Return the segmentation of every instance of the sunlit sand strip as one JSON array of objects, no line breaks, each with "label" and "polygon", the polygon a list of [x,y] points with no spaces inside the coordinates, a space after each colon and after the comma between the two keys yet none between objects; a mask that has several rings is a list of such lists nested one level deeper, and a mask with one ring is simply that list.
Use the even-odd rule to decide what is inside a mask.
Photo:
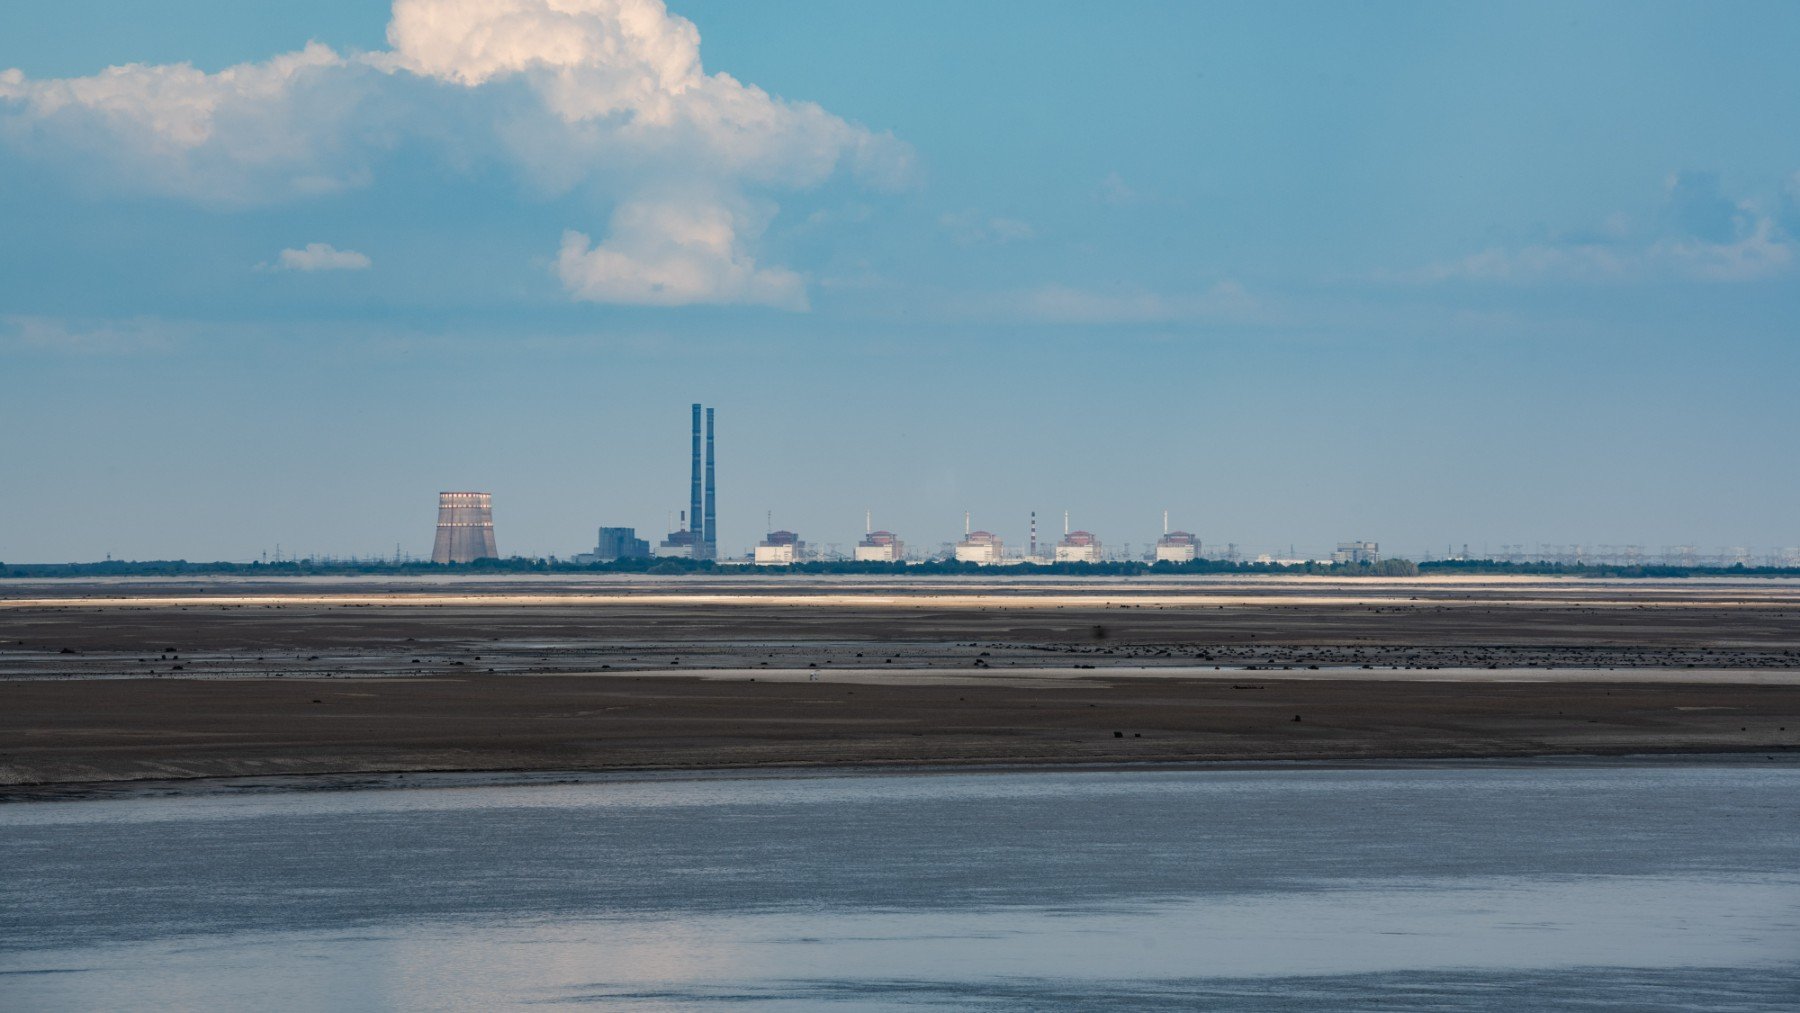
[{"label": "sunlit sand strip", "polygon": [[907,594],[833,593],[811,594],[723,593],[650,594],[592,593],[540,594],[272,594],[254,595],[57,597],[0,599],[0,609],[41,608],[157,608],[296,606],[520,607],[573,606],[765,606],[803,608],[829,607],[903,609],[1030,609],[1127,607],[1137,609],[1233,606],[1368,606],[1425,608],[1512,607],[1710,608],[1757,607],[1788,603],[1800,606],[1800,597],[1793,600],[1746,596],[1665,598],[1501,598],[1411,599],[1401,589],[1385,595],[1252,595],[1208,593],[1160,594]]},{"label": "sunlit sand strip", "polygon": [[1315,670],[1282,670],[1198,667],[1115,667],[1078,669],[1063,667],[1009,667],[978,671],[970,669],[892,669],[883,668],[776,669],[714,669],[671,673],[668,669],[614,670],[596,674],[615,676],[690,678],[719,681],[814,682],[879,685],[1014,685],[1038,687],[1092,685],[1124,679],[1179,680],[1209,679],[1251,687],[1268,681],[1325,681],[1451,683],[1533,683],[1800,685],[1800,669],[1568,668],[1544,669],[1507,668],[1396,669],[1392,668],[1326,667]]}]

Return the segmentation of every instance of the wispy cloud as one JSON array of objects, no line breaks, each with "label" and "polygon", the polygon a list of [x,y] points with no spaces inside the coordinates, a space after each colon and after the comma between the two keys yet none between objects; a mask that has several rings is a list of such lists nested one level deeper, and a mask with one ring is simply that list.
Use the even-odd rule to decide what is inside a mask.
[{"label": "wispy cloud", "polygon": [[321,243],[311,243],[302,248],[290,248],[282,250],[273,265],[260,265],[266,269],[307,272],[348,270],[353,271],[367,270],[372,264],[371,258],[361,252],[337,249],[329,244]]},{"label": "wispy cloud", "polygon": [[1137,190],[1128,184],[1118,171],[1111,171],[1102,180],[1099,187],[1099,197],[1103,203],[1117,207],[1129,206],[1140,201],[1141,197]]},{"label": "wispy cloud", "polygon": [[79,321],[44,316],[10,315],[0,317],[0,349],[84,355],[108,356],[164,353],[172,350],[182,341],[184,328],[145,318],[121,320]]},{"label": "wispy cloud", "polygon": [[1029,223],[1015,218],[985,215],[976,211],[946,212],[937,221],[941,230],[960,246],[974,246],[988,244],[1002,244],[1034,238],[1036,231]]},{"label": "wispy cloud", "polygon": [[1135,287],[1085,288],[1062,285],[1049,285],[986,297],[966,306],[972,315],[1025,322],[1052,324],[1158,324],[1212,322],[1247,322],[1264,313],[1264,306],[1237,281],[1224,280],[1196,292],[1168,293]]},{"label": "wispy cloud", "polygon": [[1456,259],[1381,275],[1385,280],[1422,284],[1457,281],[1520,284],[1545,283],[1619,284],[1651,281],[1746,282],[1777,276],[1792,270],[1800,253],[1795,240],[1774,217],[1748,201],[1733,201],[1723,194],[1716,174],[1682,173],[1669,177],[1663,204],[1653,222],[1637,227],[1623,215],[1611,216],[1594,229],[1558,240],[1509,247],[1496,246]]}]

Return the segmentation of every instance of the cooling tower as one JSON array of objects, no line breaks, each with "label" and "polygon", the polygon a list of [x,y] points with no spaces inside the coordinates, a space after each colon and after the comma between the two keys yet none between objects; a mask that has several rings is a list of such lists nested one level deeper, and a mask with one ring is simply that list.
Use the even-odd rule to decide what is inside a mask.
[{"label": "cooling tower", "polygon": [[483,558],[497,558],[491,510],[491,494],[474,492],[440,492],[439,513],[432,559],[434,563],[464,563]]}]

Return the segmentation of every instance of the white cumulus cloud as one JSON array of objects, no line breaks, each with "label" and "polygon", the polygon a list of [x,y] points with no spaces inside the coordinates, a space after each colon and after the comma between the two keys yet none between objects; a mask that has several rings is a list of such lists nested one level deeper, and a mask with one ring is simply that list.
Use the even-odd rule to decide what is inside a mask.
[{"label": "white cumulus cloud", "polygon": [[300,199],[377,183],[385,153],[404,145],[437,146],[447,162],[497,158],[537,190],[555,194],[582,188],[617,207],[614,226],[631,230],[651,206],[662,219],[674,214],[664,194],[673,183],[721,198],[690,209],[688,239],[657,244],[639,232],[606,237],[586,254],[589,270],[571,269],[566,245],[555,270],[576,298],[664,304],[737,301],[797,308],[806,305],[799,276],[778,267],[757,267],[746,248],[757,236],[726,212],[723,245],[696,234],[720,229],[720,208],[748,201],[755,191],[803,190],[842,171],[875,190],[904,186],[913,173],[911,149],[892,136],[851,123],[813,103],[786,100],[702,65],[697,27],[656,0],[394,0],[386,51],[345,56],[316,43],[269,60],[206,73],[187,64],[115,66],[90,77],[36,80],[15,69],[0,72],[0,144],[69,169],[97,188],[170,195],[224,208]]},{"label": "white cumulus cloud", "polygon": [[796,310],[807,309],[805,287],[799,274],[782,268],[760,267],[745,249],[739,218],[723,207],[695,200],[634,202],[621,206],[613,216],[607,240],[595,246],[588,235],[573,231],[565,233],[556,269],[563,283],[576,298],[589,301],[654,305],[679,305],[695,303],[742,303]]},{"label": "white cumulus cloud", "polygon": [[311,243],[302,248],[290,248],[282,250],[273,265],[275,269],[307,272],[337,270],[366,270],[373,263],[367,255],[357,251],[337,249],[329,244],[321,243]]},{"label": "white cumulus cloud", "polygon": [[84,78],[31,80],[15,69],[0,75],[0,141],[30,156],[48,160],[96,188],[167,194],[215,206],[242,206],[333,192],[366,183],[373,146],[360,141],[355,120],[375,72],[353,65],[324,45],[310,44],[303,50],[209,74],[188,65],[121,65]]}]

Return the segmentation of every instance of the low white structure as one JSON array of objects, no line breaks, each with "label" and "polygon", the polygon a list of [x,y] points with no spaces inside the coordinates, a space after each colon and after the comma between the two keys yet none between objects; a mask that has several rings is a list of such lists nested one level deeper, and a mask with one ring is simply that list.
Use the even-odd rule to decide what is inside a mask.
[{"label": "low white structure", "polygon": [[1099,562],[1101,558],[1101,546],[1099,540],[1092,533],[1085,531],[1070,531],[1069,514],[1065,510],[1064,521],[1064,538],[1054,547],[1053,554],[1054,561],[1058,563],[1090,563]]},{"label": "low white structure", "polygon": [[1156,543],[1153,559],[1157,562],[1185,563],[1199,558],[1201,546],[1200,540],[1192,533],[1181,531],[1171,531],[1169,527],[1169,512],[1165,509],[1163,513],[1162,535]]},{"label": "low white structure", "polygon": [[1164,534],[1157,542],[1155,548],[1155,561],[1162,562],[1183,563],[1193,561],[1199,557],[1200,547],[1200,540],[1189,532],[1171,531]]},{"label": "low white structure", "polygon": [[965,535],[964,539],[956,544],[954,551],[956,560],[960,562],[969,562],[986,565],[999,564],[1003,557],[1003,543],[997,536],[987,531],[975,531]]},{"label": "low white structure", "polygon": [[651,554],[658,558],[698,558],[699,554],[698,550],[701,540],[699,532],[689,529],[687,512],[682,511],[680,515],[680,528],[671,532],[651,549]]},{"label": "low white structure", "polygon": [[1099,562],[1101,558],[1101,546],[1097,538],[1088,531],[1074,531],[1066,535],[1054,548],[1054,560],[1059,563],[1074,562],[1088,563]]},{"label": "low white structure", "polygon": [[873,531],[872,526],[872,510],[865,515],[865,536],[854,549],[854,559],[859,562],[898,562],[904,559],[904,545],[894,533],[887,531]]},{"label": "low white structure", "polygon": [[854,559],[859,562],[897,562],[903,560],[904,548],[903,543],[890,531],[870,532],[854,549]]},{"label": "low white structure", "polygon": [[968,562],[984,565],[1000,564],[1003,560],[1003,543],[999,537],[990,532],[970,530],[970,515],[965,511],[965,534],[963,539],[954,546],[954,559],[959,562]]},{"label": "low white structure", "polygon": [[803,545],[796,533],[789,531],[775,531],[770,533],[755,547],[754,558],[756,565],[790,565],[799,560]]},{"label": "low white structure", "polygon": [[760,544],[755,547],[754,561],[758,565],[787,565],[796,562],[795,545],[772,545]]},{"label": "low white structure", "polygon": [[1332,563],[1379,563],[1380,557],[1378,543],[1373,541],[1353,541],[1339,544],[1336,551],[1332,553]]}]

